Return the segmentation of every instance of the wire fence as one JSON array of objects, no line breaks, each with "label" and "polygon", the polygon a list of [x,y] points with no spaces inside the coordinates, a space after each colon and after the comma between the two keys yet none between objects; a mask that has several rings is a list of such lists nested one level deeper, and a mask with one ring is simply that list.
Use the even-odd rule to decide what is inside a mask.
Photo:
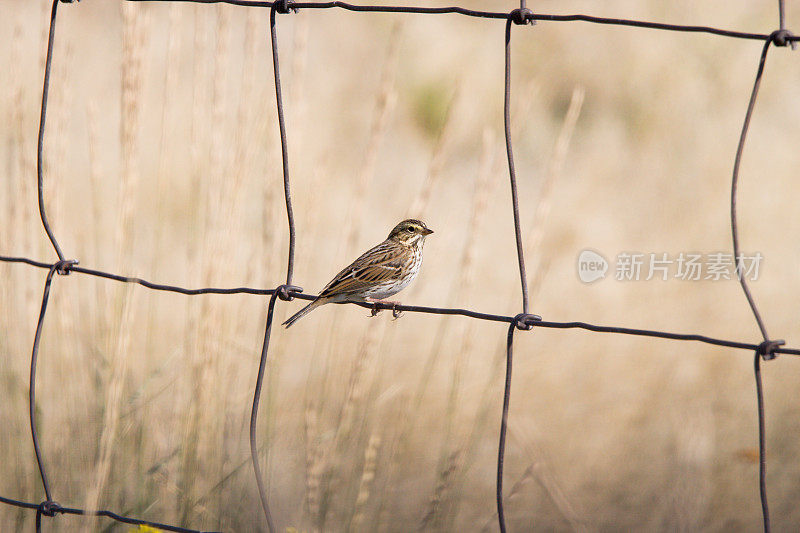
[{"label": "wire fence", "polygon": [[45,497],[41,503],[28,502],[0,496],[1,503],[36,511],[36,530],[40,532],[43,516],[52,517],[58,514],[101,516],[123,523],[148,526],[170,531],[188,532],[197,530],[124,516],[108,510],[92,510],[64,507],[54,500],[48,480],[46,463],[40,448],[35,417],[35,393],[37,358],[52,282],[55,276],[76,273],[140,285],[151,290],[175,292],[186,295],[215,294],[242,294],[269,295],[265,330],[250,419],[250,444],[254,471],[265,521],[270,532],[276,531],[258,461],[256,436],[257,418],[267,359],[275,307],[278,299],[285,302],[295,299],[314,300],[314,295],[304,293],[302,288],[292,284],[296,236],[291,197],[287,140],[282,98],[276,27],[276,14],[287,14],[303,9],[340,9],[356,12],[375,12],[429,14],[453,14],[477,18],[505,20],[504,112],[503,116],[517,256],[521,287],[522,311],[514,316],[495,315],[468,309],[403,305],[355,303],[361,307],[443,315],[457,315],[481,320],[507,323],[506,366],[496,471],[496,498],[498,525],[501,532],[506,531],[503,501],[503,469],[511,385],[514,335],[517,330],[529,331],[538,328],[572,329],[696,342],[754,352],[754,370],[758,416],[759,486],[764,531],[771,531],[766,483],[765,430],[764,400],[760,366],[762,361],[772,360],[779,354],[800,355],[800,349],[783,347],[784,342],[770,337],[739,264],[735,271],[763,338],[761,343],[744,342],[710,337],[702,335],[598,325],[581,322],[552,322],[530,313],[511,132],[511,39],[513,26],[533,25],[538,21],[563,22],[581,21],[589,23],[709,34],[731,38],[761,41],[763,45],[735,156],[731,182],[730,219],[734,258],[740,258],[736,205],[740,163],[768,52],[772,46],[795,48],[800,38],[785,28],[785,12],[783,0],[779,0],[779,28],[769,34],[738,32],[713,27],[680,25],[582,15],[552,15],[536,13],[527,8],[525,0],[521,0],[520,7],[509,12],[478,11],[459,7],[425,7],[358,5],[341,2],[294,2],[287,0],[268,2],[240,0],[128,0],[190,2],[211,4],[218,3],[269,9],[269,35],[272,53],[277,111],[280,133],[284,191],[289,237],[286,282],[270,289],[245,287],[193,289],[162,284],[79,266],[77,260],[66,258],[47,219],[44,202],[42,165],[49,83],[58,4],[70,3],[74,0],[53,0],[45,64],[37,152],[38,207],[42,225],[57,255],[57,262],[44,262],[25,257],[0,256],[0,261],[23,264],[47,270],[39,316],[31,352],[29,391],[29,417],[32,440]]}]

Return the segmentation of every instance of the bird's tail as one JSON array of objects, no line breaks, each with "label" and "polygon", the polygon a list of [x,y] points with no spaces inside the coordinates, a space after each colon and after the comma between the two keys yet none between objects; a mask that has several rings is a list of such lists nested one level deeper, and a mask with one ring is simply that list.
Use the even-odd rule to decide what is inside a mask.
[{"label": "bird's tail", "polygon": [[295,322],[304,316],[312,311],[317,307],[327,302],[320,299],[316,299],[304,307],[299,311],[286,320],[282,325],[288,328]]}]

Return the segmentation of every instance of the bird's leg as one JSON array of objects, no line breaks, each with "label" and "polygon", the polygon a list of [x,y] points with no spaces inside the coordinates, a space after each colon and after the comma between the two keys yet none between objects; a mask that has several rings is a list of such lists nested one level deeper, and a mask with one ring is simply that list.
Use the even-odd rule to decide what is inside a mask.
[{"label": "bird's leg", "polygon": [[[380,311],[382,311],[382,309],[378,308],[377,305],[373,305],[373,307],[371,311],[371,315],[372,317],[377,316]],[[363,300],[368,303],[376,304],[380,302],[381,302],[381,300],[377,300],[369,297],[367,297]]]},{"label": "bird's leg", "polygon": [[392,311],[393,319],[395,320],[399,318],[402,314],[402,311],[397,310],[396,306],[402,304],[399,302],[391,302],[392,304]]},{"label": "bird's leg", "polygon": [[[401,302],[395,301],[391,301],[375,299],[367,297],[365,300],[368,303],[376,304],[378,303],[391,304],[392,308],[392,314],[394,319],[398,318],[402,315],[402,311],[397,310],[395,306],[402,305]],[[371,316],[376,316],[382,309],[378,308],[375,304],[371,311]]]}]

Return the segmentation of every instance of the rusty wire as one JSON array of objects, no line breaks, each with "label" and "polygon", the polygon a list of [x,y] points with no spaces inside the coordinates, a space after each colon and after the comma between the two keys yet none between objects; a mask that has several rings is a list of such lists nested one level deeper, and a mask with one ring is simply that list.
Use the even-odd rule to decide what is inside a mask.
[{"label": "rusty wire", "polygon": [[[764,531],[769,532],[771,528],[766,482],[766,442],[765,415],[761,369],[761,359],[770,360],[775,358],[774,348],[786,343],[782,340],[770,340],[766,327],[750,290],[746,278],[737,264],[736,271],[738,280],[763,338],[763,341],[755,351],[754,360],[754,371],[756,386],[758,425],[759,473],[759,490]],[[771,45],[786,46],[790,44],[794,48],[794,43],[787,39],[789,32],[783,28],[784,18],[783,1],[779,0],[779,9],[780,29],[773,32],[764,43],[758,65],[755,79],[744,120],[735,156],[731,186],[730,215],[734,258],[740,255],[737,215],[737,196],[740,164],[765,65],[767,54]]]},{"label": "rusty wire", "polygon": [[512,22],[519,24],[526,24],[526,14],[530,14],[529,10],[518,9],[513,11],[506,22],[505,31],[504,107],[504,128],[512,201],[512,208],[514,223],[516,248],[521,285],[523,313],[528,313],[529,305],[527,279],[524,258],[524,254],[520,224],[518,193],[516,182],[516,176],[511,135],[511,51],[511,30]]},{"label": "rusty wire", "polygon": [[[578,321],[553,321],[541,320],[535,315],[525,315],[526,319],[520,328],[525,330],[527,325],[550,329],[580,329],[593,332],[622,334],[669,340],[692,341],[710,345],[744,350],[752,352],[759,349],[763,343],[758,344],[717,338],[698,334],[691,334],[594,324]],[[288,290],[293,298],[311,301],[316,295],[296,292],[300,287],[280,285],[274,288],[237,287],[233,288],[210,287],[198,288],[188,288],[151,282],[140,278],[123,276],[77,266],[68,266],[69,272],[140,285],[154,290],[187,295],[213,294],[226,295],[230,294],[271,295],[283,289]],[[395,309],[402,312],[456,316],[509,324],[518,322],[520,315],[514,316],[488,313],[462,308],[446,308],[401,304],[395,305],[381,302],[373,303],[352,302],[345,305],[354,305],[369,309],[390,310]],[[15,263],[22,263],[48,270],[53,264],[22,257],[0,256],[0,262]],[[791,348],[775,347],[770,353],[800,356],[800,348]]]},{"label": "rusty wire", "polygon": [[472,10],[459,7],[429,7],[356,5],[343,2],[293,2],[286,0],[267,2],[240,0],[128,0],[133,1],[170,1],[214,4],[223,3],[240,6],[269,8],[269,27],[281,148],[284,190],[289,236],[286,283],[270,289],[245,287],[227,288],[206,287],[194,289],[155,283],[140,278],[125,276],[78,266],[76,260],[66,260],[46,216],[42,164],[49,82],[58,2],[71,4],[72,0],[53,0],[45,65],[37,151],[38,204],[41,222],[59,260],[51,263],[24,257],[0,256],[0,262],[20,263],[47,270],[40,312],[31,353],[29,396],[30,429],[46,501],[37,504],[0,496],[0,503],[36,510],[36,531],[41,530],[41,516],[53,517],[57,514],[104,516],[123,523],[151,526],[170,531],[188,532],[192,529],[123,516],[108,510],[87,510],[63,507],[52,499],[44,460],[36,430],[35,411],[35,379],[39,345],[53,277],[73,272],[142,286],[149,289],[190,295],[209,294],[238,294],[269,295],[264,338],[251,411],[250,442],[254,471],[267,527],[271,532],[276,530],[270,511],[257,456],[256,435],[258,409],[266,363],[276,300],[289,301],[295,298],[313,300],[315,295],[303,294],[303,288],[292,285],[295,242],[296,238],[290,191],[288,148],[280,81],[276,29],[276,13],[285,14],[302,9],[320,9],[339,8],[350,11],[431,14],[453,14],[506,21],[504,39],[505,50],[504,123],[517,254],[522,294],[522,312],[515,316],[498,315],[466,309],[403,305],[355,303],[361,307],[444,315],[454,315],[508,324],[506,350],[507,356],[498,452],[496,490],[499,530],[506,531],[502,489],[505,443],[510,402],[514,331],[537,328],[582,329],[589,331],[698,342],[719,346],[753,351],[759,431],[759,483],[764,531],[770,531],[766,484],[764,404],[760,362],[774,359],[777,354],[800,355],[800,349],[784,348],[782,340],[770,340],[763,320],[747,284],[737,265],[737,276],[764,341],[758,344],[709,337],[703,335],[597,325],[581,322],[544,321],[539,316],[528,313],[528,292],[519,217],[519,205],[510,128],[511,54],[511,24],[523,25],[541,21],[561,22],[580,21],[591,23],[709,34],[764,42],[755,79],[735,157],[731,189],[731,223],[734,257],[740,257],[736,205],[739,167],[768,52],[770,45],[794,47],[800,38],[785,29],[784,0],[779,0],[779,29],[770,34],[748,33],[703,26],[676,25],[634,20],[597,17],[579,14],[567,15],[551,15],[534,13],[520,0],[520,8],[508,13]]},{"label": "rusty wire", "polygon": [[13,499],[0,496],[0,503],[2,503],[25,509],[35,510],[37,512],[36,519],[36,528],[38,532],[41,527],[41,516],[53,517],[57,514],[63,514],[89,516],[107,517],[119,522],[133,525],[148,526],[168,531],[173,531],[181,533],[203,533],[200,531],[157,522],[133,518],[122,515],[106,510],[93,510],[89,511],[77,508],[63,507],[54,502],[44,502],[37,504]]},{"label": "rusty wire", "polygon": [[52,59],[52,52],[55,35],[56,20],[58,1],[54,0],[52,4],[45,65],[37,145],[37,174],[38,196],[38,207],[41,221],[47,235],[51,243],[54,248],[59,260],[64,260],[64,256],[47,219],[44,201],[43,157],[45,128],[50,76]]},{"label": "rusty wire", "polygon": [[[535,21],[566,22],[580,21],[597,24],[623,26],[693,33],[704,33],[727,37],[762,41],[768,38],[769,34],[736,31],[706,26],[672,24],[626,19],[601,17],[579,14],[557,15],[537,13],[531,13],[529,19]],[[456,14],[470,17],[508,20],[509,12],[484,11],[474,10],[454,6],[446,7],[360,5],[338,1],[329,2],[289,2],[293,10],[338,8],[355,12],[423,14]],[[273,2],[246,0],[126,0],[137,2],[162,2],[167,1],[210,4],[223,3],[237,6],[271,8],[274,3],[282,3],[286,1]],[[800,41],[800,36],[790,36],[791,43]]]}]

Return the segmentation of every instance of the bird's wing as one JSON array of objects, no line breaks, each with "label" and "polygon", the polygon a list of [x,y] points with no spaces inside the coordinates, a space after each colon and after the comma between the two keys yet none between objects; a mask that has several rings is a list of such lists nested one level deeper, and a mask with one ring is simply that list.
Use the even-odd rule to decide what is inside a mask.
[{"label": "bird's wing", "polygon": [[335,295],[357,294],[367,288],[398,280],[402,277],[403,265],[409,262],[411,251],[404,246],[393,243],[383,242],[364,253],[351,264],[336,275],[331,282],[326,285],[319,295],[320,298]]}]

